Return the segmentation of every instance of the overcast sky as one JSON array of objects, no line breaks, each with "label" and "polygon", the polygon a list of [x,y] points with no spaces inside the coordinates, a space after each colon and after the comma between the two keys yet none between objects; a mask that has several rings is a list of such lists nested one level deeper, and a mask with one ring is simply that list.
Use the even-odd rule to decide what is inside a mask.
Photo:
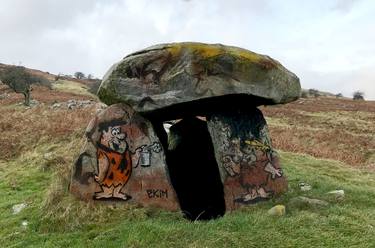
[{"label": "overcast sky", "polygon": [[263,54],[267,54],[280,62],[299,77],[303,88],[314,88],[350,96],[355,89],[365,92],[365,98],[375,100],[375,0],[331,0],[297,1],[275,0],[266,1],[254,0],[226,0],[159,0],[101,0],[0,0],[0,63],[14,64],[56,73],[73,74],[75,70],[101,77],[111,65],[129,53],[157,43],[180,41],[195,41],[239,46]]}]

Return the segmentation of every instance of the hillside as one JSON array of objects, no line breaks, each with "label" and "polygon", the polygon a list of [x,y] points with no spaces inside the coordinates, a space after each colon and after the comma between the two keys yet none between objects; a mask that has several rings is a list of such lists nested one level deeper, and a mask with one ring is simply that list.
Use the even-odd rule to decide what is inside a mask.
[{"label": "hillside", "polygon": [[[159,210],[120,205],[110,206],[85,203],[74,198],[67,191],[70,175],[70,168],[82,145],[82,136],[89,121],[102,106],[94,95],[89,93],[87,85],[76,81],[54,82],[52,88],[34,86],[32,96],[38,103],[28,109],[21,104],[22,96],[8,91],[4,85],[0,86],[0,130],[4,133],[0,137],[0,241],[3,247],[196,247],[344,247],[371,247],[375,242],[375,102],[323,97],[302,99],[284,106],[270,106],[261,108],[268,122],[274,145],[280,152],[283,166],[289,182],[289,192],[276,199],[247,207],[235,212],[226,214],[223,218],[207,222],[190,222],[182,218],[179,213],[171,213]],[[313,206],[292,201],[298,195],[327,201],[329,206]],[[276,204],[285,204],[288,213],[282,217],[269,216],[266,211]],[[344,199],[330,196],[326,192],[337,189],[345,190]],[[20,213],[14,214],[12,207],[23,203],[27,205]],[[300,191],[300,182],[311,184],[312,191]]]},{"label": "hillside", "polygon": [[375,101],[354,101],[350,99],[339,99],[327,97],[320,97],[318,98],[302,98],[295,102],[280,106],[270,106],[261,108],[268,122],[275,147],[282,150],[286,151],[309,154],[315,157],[332,159],[341,161],[355,167],[375,169]]},{"label": "hillside", "polygon": [[[70,76],[58,75],[53,74],[39,70],[35,69],[27,68],[25,66],[25,70],[30,74],[36,77],[45,79],[45,86],[50,86],[50,88],[56,89],[62,92],[75,93],[75,95],[90,95],[95,98],[93,94],[97,89],[100,83],[100,79],[77,79]],[[46,101],[42,96],[45,92],[42,87],[38,87],[38,85],[33,85],[32,88],[37,88],[34,94],[40,95],[36,97],[38,98],[42,97],[43,100]],[[9,65],[0,63],[0,72],[14,66],[15,65]],[[8,88],[3,86],[0,80],[0,94]],[[51,99],[59,99],[59,96],[55,95]]]}]

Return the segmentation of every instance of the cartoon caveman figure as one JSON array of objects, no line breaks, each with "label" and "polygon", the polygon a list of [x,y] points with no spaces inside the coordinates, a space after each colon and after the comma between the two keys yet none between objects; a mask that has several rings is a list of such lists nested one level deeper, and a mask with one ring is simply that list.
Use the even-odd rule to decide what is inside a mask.
[{"label": "cartoon caveman figure", "polygon": [[95,181],[100,185],[101,191],[94,194],[94,199],[116,198],[124,200],[128,200],[132,197],[126,194],[122,190],[130,178],[132,171],[132,165],[138,166],[138,161],[140,160],[140,156],[146,155],[147,161],[142,160],[141,166],[145,167],[150,166],[150,155],[151,151],[160,152],[161,148],[160,144],[156,142],[149,146],[145,145],[137,148],[134,152],[130,151],[126,138],[126,133],[121,131],[121,125],[126,124],[124,123],[109,122],[99,126],[99,130],[102,134],[97,146],[97,156],[98,162],[97,175],[94,176]]},{"label": "cartoon caveman figure", "polygon": [[254,139],[244,141],[242,146],[240,138],[235,138],[230,141],[230,149],[227,149],[227,152],[222,159],[224,167],[228,174],[232,177],[238,176],[240,184],[246,191],[243,195],[234,201],[237,202],[247,204],[253,203],[270,198],[273,192],[265,190],[271,180],[275,180],[283,175],[281,168],[278,167],[278,163],[274,163],[277,156],[274,150],[269,145],[263,144],[261,141]]}]

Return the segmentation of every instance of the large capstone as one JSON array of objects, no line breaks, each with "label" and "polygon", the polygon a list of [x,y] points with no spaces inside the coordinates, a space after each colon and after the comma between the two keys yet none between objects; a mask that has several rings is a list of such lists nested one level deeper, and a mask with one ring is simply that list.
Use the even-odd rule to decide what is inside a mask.
[{"label": "large capstone", "polygon": [[190,106],[189,110],[198,107],[206,110],[221,109],[217,102],[223,102],[223,96],[229,97],[231,102],[225,101],[227,105],[265,105],[291,102],[299,97],[301,88],[298,77],[289,71],[278,62],[268,56],[255,53],[241,48],[216,44],[210,44],[186,42],[156,45],[134,53],[127,56],[122,60],[112,66],[105,76],[98,92],[99,98],[108,105],[121,102],[127,103],[137,111],[143,113],[159,110],[169,107],[178,108],[177,113],[187,109],[180,106]]}]

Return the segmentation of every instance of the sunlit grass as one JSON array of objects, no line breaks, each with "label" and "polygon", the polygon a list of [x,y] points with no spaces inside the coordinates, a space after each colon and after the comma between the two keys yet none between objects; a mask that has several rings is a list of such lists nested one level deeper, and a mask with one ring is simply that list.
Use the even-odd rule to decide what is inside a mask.
[{"label": "sunlit grass", "polygon": [[77,82],[65,80],[58,80],[52,84],[52,88],[59,91],[65,92],[78,94],[91,96],[94,97],[96,97],[88,91],[89,89],[89,87]]}]

